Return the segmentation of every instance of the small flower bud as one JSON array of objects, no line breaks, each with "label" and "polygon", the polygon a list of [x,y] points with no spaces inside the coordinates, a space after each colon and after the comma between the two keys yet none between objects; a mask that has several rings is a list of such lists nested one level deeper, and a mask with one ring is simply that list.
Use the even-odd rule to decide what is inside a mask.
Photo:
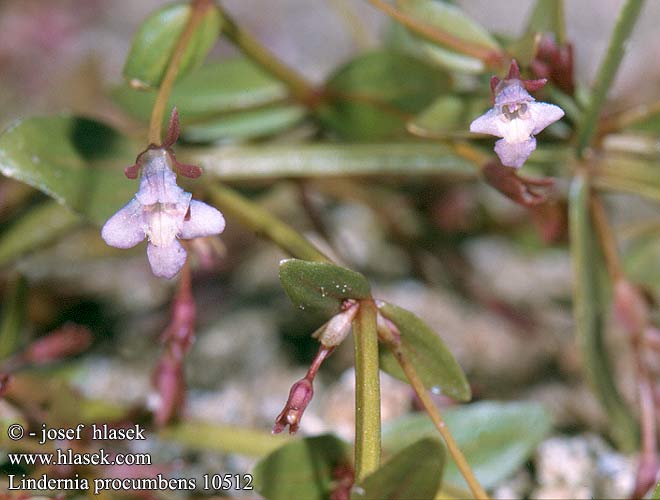
[{"label": "small flower bud", "polygon": [[621,326],[631,335],[637,335],[643,332],[647,327],[649,320],[649,309],[646,300],[638,287],[624,279],[619,279],[614,286],[614,315]]},{"label": "small flower bud", "polygon": [[291,388],[287,402],[284,408],[276,419],[275,424],[272,430],[273,434],[281,433],[288,424],[290,434],[296,434],[303,414],[306,408],[313,396],[313,388],[312,381],[306,377],[295,383]]},{"label": "small flower bud", "polygon": [[27,363],[40,364],[51,362],[59,359],[77,354],[87,349],[93,340],[90,331],[85,327],[71,324],[63,327],[45,336],[40,338],[29,344],[22,355],[22,360]]},{"label": "small flower bud", "polygon": [[319,336],[319,340],[324,346],[331,347],[335,347],[343,342],[350,331],[352,323],[359,309],[359,304],[354,302],[348,306],[348,308],[332,317],[321,332]]}]

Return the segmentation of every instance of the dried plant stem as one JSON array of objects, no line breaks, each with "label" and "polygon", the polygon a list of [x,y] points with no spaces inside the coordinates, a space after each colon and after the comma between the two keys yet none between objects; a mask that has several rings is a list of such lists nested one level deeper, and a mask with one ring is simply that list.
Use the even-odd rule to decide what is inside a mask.
[{"label": "dried plant stem", "polygon": [[472,493],[477,500],[488,499],[488,496],[478,481],[473,471],[468,463],[441,415],[425,388],[414,367],[406,357],[400,347],[391,341],[388,345],[392,351],[423,406],[425,410],[429,415],[435,426],[442,436],[446,444],[448,450],[469,487]]},{"label": "dried plant stem", "polygon": [[382,0],[368,0],[372,5],[382,11],[394,20],[419,35],[432,42],[451,49],[463,54],[474,57],[493,67],[500,67],[505,59],[505,55],[498,51],[488,47],[471,43],[456,37],[448,33],[441,31],[435,27],[423,22],[414,19]]},{"label": "dried plant stem", "polygon": [[308,104],[315,101],[316,91],[313,85],[304,77],[281,61],[271,52],[258,41],[240,27],[223,8],[219,7],[223,18],[223,33],[246,55],[273,76],[287,85],[291,93],[296,100],[304,104]]},{"label": "dried plant stem", "polygon": [[202,20],[207,10],[215,7],[213,0],[193,0],[192,5],[192,9],[183,31],[178,39],[171,57],[164,77],[159,88],[157,96],[151,114],[148,139],[149,142],[155,144],[161,144],[161,129],[166,106],[174,84],[176,80],[182,59],[188,45],[192,36]]},{"label": "dried plant stem", "polygon": [[376,325],[376,307],[372,299],[360,301],[360,307],[356,318],[353,323],[355,354],[355,364],[356,386],[355,392],[356,402],[355,473],[355,482],[358,484],[379,467],[381,450],[380,390],[378,344],[378,335]]}]

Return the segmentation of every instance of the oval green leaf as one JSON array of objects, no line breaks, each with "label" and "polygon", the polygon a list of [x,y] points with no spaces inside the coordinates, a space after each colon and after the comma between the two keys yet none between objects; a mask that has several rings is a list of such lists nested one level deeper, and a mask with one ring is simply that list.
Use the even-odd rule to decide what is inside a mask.
[{"label": "oval green leaf", "polygon": [[443,444],[438,438],[426,437],[410,445],[399,451],[377,470],[371,474],[355,489],[361,493],[353,493],[351,500],[369,499],[392,500],[420,498],[431,499],[435,497],[441,485],[443,468],[445,460],[445,452]]},{"label": "oval green leaf", "polygon": [[[403,352],[415,368],[425,386],[434,393],[441,393],[460,401],[468,401],[471,397],[470,387],[463,371],[440,337],[419,318],[412,313],[395,305],[377,300],[379,312],[399,329],[401,347]],[[395,357],[386,346],[380,345],[380,366],[383,371],[403,381],[407,380]]]},{"label": "oval green leaf", "polygon": [[[508,403],[487,401],[444,410],[444,418],[456,441],[475,473],[482,486],[487,489],[495,486],[520,468],[551,429],[551,421],[543,407],[537,403],[517,402]],[[389,453],[394,453],[427,436],[437,436],[437,430],[426,414],[419,413],[405,416],[383,427],[383,448]],[[467,487],[454,461],[448,456],[444,477],[445,482],[458,486]]]},{"label": "oval green leaf", "polygon": [[343,299],[366,299],[370,297],[370,286],[368,280],[360,273],[325,262],[314,262],[295,259],[287,259],[280,262],[279,273],[279,279],[286,293],[294,305],[302,309],[329,315],[339,312]]},{"label": "oval green leaf", "polygon": [[81,218],[55,201],[50,200],[33,207],[18,218],[6,229],[0,235],[0,267],[8,264],[32,251],[50,243],[80,224]]},{"label": "oval green leaf", "polygon": [[469,125],[474,118],[480,114],[489,105],[487,99],[479,97],[467,99],[452,95],[446,95],[438,98],[427,108],[410,122],[410,127],[430,134],[442,136],[469,136]]},{"label": "oval green leaf", "polygon": [[333,487],[333,470],[337,467],[350,465],[350,448],[348,444],[331,435],[314,437],[301,439],[285,444],[257,463],[252,471],[254,479],[254,487],[261,495],[270,500],[289,500],[294,499],[317,500],[326,500],[331,494]]},{"label": "oval green leaf", "polygon": [[[447,2],[434,0],[398,0],[397,5],[400,10],[411,18],[429,25],[456,38],[472,44],[497,51],[501,50],[500,46],[487,30],[468,16],[458,7]],[[479,59],[459,53],[431,42],[398,25],[393,32],[393,40],[394,44],[415,55],[447,69],[472,73],[479,73],[485,70],[485,64]]]},{"label": "oval green leaf", "polygon": [[[166,6],[150,15],[143,23],[135,35],[123,72],[126,79],[135,87],[141,88],[158,87],[164,76],[178,40],[183,31],[192,11],[192,5],[179,3]],[[220,33],[221,25],[221,16],[213,2],[209,2],[209,6],[206,10],[200,23],[190,39],[186,50],[181,60],[178,75],[180,77],[201,65]]]},{"label": "oval green leaf", "polygon": [[78,213],[100,225],[112,214],[131,199],[137,188],[136,183],[125,178],[122,169],[135,161],[135,148],[111,128],[98,122],[84,118],[69,116],[52,116],[31,118],[15,123],[0,136],[0,173],[36,188]]},{"label": "oval green leaf", "polygon": [[218,141],[239,140],[244,140],[274,135],[293,127],[304,119],[307,111],[303,106],[291,105],[283,105],[251,110],[247,110],[218,117],[199,123],[185,125],[181,135],[184,140],[191,143],[205,143]]},{"label": "oval green leaf", "polygon": [[339,69],[328,81],[326,85],[324,103],[317,108],[317,116],[322,126],[346,139],[355,140],[375,140],[379,138],[387,138],[405,134],[405,125],[410,116],[419,112],[431,103],[435,97],[448,90],[450,83],[449,77],[444,71],[430,66],[415,57],[391,51],[378,51],[360,55]]},{"label": "oval green leaf", "polygon": [[[176,105],[183,124],[193,118],[197,121],[202,118],[222,113],[236,112],[264,106],[285,100],[288,95],[286,86],[266,73],[259,67],[247,58],[233,58],[206,65],[176,82],[168,102],[168,109]],[[155,93],[136,90],[126,86],[120,86],[113,91],[112,98],[130,114],[145,121],[149,120],[155,97]]]}]

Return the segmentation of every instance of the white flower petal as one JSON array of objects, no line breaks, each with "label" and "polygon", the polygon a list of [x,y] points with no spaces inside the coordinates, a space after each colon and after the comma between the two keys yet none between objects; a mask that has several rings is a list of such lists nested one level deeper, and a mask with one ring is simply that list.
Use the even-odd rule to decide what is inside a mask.
[{"label": "white flower petal", "polygon": [[502,137],[502,134],[500,130],[500,126],[503,122],[500,113],[494,108],[493,108],[481,116],[475,119],[470,125],[470,131],[476,133],[482,133]]},{"label": "white flower petal", "polygon": [[529,118],[526,119],[522,118],[515,118],[508,121],[500,120],[499,128],[500,132],[499,136],[504,138],[504,140],[510,143],[515,143],[526,142],[532,134],[534,127],[534,122]]},{"label": "white flower petal", "polygon": [[189,206],[190,194],[186,193],[188,195],[183,203],[171,204],[157,204],[150,206],[144,208],[145,216],[148,226],[146,231],[150,242],[157,246],[167,246],[174,240],[180,232]]},{"label": "white flower petal", "polygon": [[528,109],[531,116],[530,120],[534,125],[531,134],[536,135],[549,125],[560,119],[564,116],[564,111],[558,106],[546,103],[534,102],[528,104]]},{"label": "white flower petal", "polygon": [[514,143],[510,143],[503,139],[498,140],[495,145],[495,152],[499,157],[503,165],[510,167],[519,168],[524,164],[527,159],[536,148],[536,140],[534,137],[530,137],[527,141]]},{"label": "white flower petal", "polygon": [[101,232],[102,237],[108,245],[119,248],[130,248],[141,242],[146,237],[145,232],[146,224],[140,203],[134,198],[126,205],[114,214],[104,225]]},{"label": "white flower petal", "polygon": [[222,233],[225,227],[225,221],[222,213],[213,207],[205,203],[193,199],[190,204],[190,219],[183,222],[180,234],[180,237],[184,239],[190,239],[198,237],[208,236]]},{"label": "white flower petal", "polygon": [[163,246],[157,246],[151,243],[147,244],[147,256],[153,272],[157,277],[170,279],[178,273],[185,263],[187,255],[185,249],[175,238],[169,245]]}]

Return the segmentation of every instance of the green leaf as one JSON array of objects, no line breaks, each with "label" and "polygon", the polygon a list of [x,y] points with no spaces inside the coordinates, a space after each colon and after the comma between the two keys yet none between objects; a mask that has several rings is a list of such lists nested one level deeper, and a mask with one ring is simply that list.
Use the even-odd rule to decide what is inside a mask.
[{"label": "green leaf", "polygon": [[214,175],[222,179],[251,179],[285,177],[325,177],[343,175],[382,175],[386,174],[409,175],[443,175],[470,180],[478,174],[472,163],[457,156],[450,147],[442,144],[418,142],[412,143],[392,143],[352,144],[321,143],[286,145],[281,144],[253,145],[243,145],[235,147],[224,147],[216,146],[177,151],[178,155],[187,162],[201,166],[207,175]]},{"label": "green leaf", "polygon": [[[266,73],[262,69],[247,58],[233,58],[217,63],[209,64],[182,78],[175,84],[168,102],[168,109],[176,105],[183,125],[192,119],[198,122],[200,118],[212,117],[217,114],[247,110],[285,100],[288,94],[286,86]],[[155,93],[136,90],[126,86],[120,86],[113,91],[113,99],[121,106],[135,117],[148,121],[155,101]]]},{"label": "green leaf", "polygon": [[16,274],[8,284],[3,299],[2,307],[0,315],[0,360],[4,360],[12,355],[19,346],[19,339],[25,315],[26,299],[28,289],[26,280],[23,276]]},{"label": "green leaf", "polygon": [[625,274],[632,282],[652,288],[655,294],[660,293],[660,259],[657,258],[660,253],[660,234],[656,229],[654,231],[640,235],[632,240],[625,248],[622,256],[625,272]]},{"label": "green leaf", "polygon": [[[411,18],[429,25],[460,40],[497,51],[501,50],[500,46],[488,31],[468,16],[458,7],[447,2],[434,0],[398,0],[397,5],[400,10]],[[408,52],[447,69],[471,73],[479,73],[485,71],[485,65],[480,59],[462,54],[440,46],[421,37],[397,25],[393,31],[393,44]]]},{"label": "green leaf", "polygon": [[[543,407],[535,403],[482,401],[468,405],[443,410],[446,423],[475,473],[482,486],[487,489],[492,488],[519,469],[550,430],[551,422]],[[419,413],[405,416],[384,426],[383,431],[383,448],[389,453],[393,453],[424,437],[437,435],[437,430],[426,414]],[[445,467],[444,481],[457,486],[465,486],[462,476],[450,456]]]},{"label": "green leaf", "polygon": [[0,234],[0,266],[4,266],[25,255],[30,252],[48,244],[77,226],[81,221],[80,217],[56,202],[51,200],[33,207],[26,213],[22,215]]},{"label": "green leaf", "polygon": [[339,69],[328,81],[326,85],[324,102],[317,110],[317,116],[322,126],[346,139],[355,140],[372,140],[403,135],[405,131],[405,125],[411,114],[418,113],[432,102],[435,97],[448,90],[450,82],[447,74],[441,70],[430,66],[418,59],[411,56],[390,51],[378,51],[360,55]]},{"label": "green leaf", "polygon": [[431,134],[442,136],[469,136],[469,124],[489,105],[487,99],[481,97],[468,99],[454,95],[440,96],[427,108],[410,122],[410,127]]},{"label": "green leaf", "polygon": [[270,500],[289,500],[294,499],[317,500],[326,500],[330,495],[333,485],[332,471],[337,467],[350,464],[350,448],[346,443],[331,435],[322,435],[293,441],[279,448],[256,464],[253,470],[254,486],[259,493]]},{"label": "green leaf", "polygon": [[660,500],[660,482],[657,483],[655,487],[652,494],[651,498],[654,500]]},{"label": "green leaf", "polygon": [[262,457],[274,451],[278,448],[291,441],[288,435],[274,435],[269,432],[242,427],[197,421],[184,421],[164,428],[159,434],[159,438],[175,442],[186,447],[186,449],[224,453],[229,453],[255,457]]},{"label": "green leaf", "polygon": [[223,140],[242,140],[273,135],[293,127],[304,119],[306,112],[305,107],[294,105],[280,105],[277,106],[234,113],[196,124],[190,124],[185,126],[182,131],[182,137],[186,142],[202,143]]},{"label": "green leaf", "polygon": [[[401,347],[404,353],[414,366],[424,385],[434,393],[441,393],[460,401],[468,401],[471,397],[470,387],[462,369],[439,336],[420,319],[412,313],[387,302],[377,301],[379,312],[399,329]],[[407,380],[395,357],[386,346],[381,346],[380,355],[380,366],[382,370],[403,381]]]},{"label": "green leaf", "polygon": [[343,299],[366,299],[370,297],[370,285],[366,278],[360,273],[325,262],[314,262],[295,259],[287,259],[280,262],[279,273],[280,281],[286,293],[295,306],[301,309],[314,311],[329,315],[337,313],[340,309]]},{"label": "green leaf", "polygon": [[621,9],[604,58],[599,68],[589,102],[578,128],[576,145],[578,156],[582,156],[596,133],[598,119],[610,88],[625,53],[626,43],[632,31],[644,3],[644,0],[627,0]]},{"label": "green leaf", "polygon": [[105,125],[85,118],[66,116],[32,118],[17,122],[0,136],[0,173],[33,186],[78,213],[100,225],[118,209],[132,198],[137,188],[136,182],[125,178],[122,171],[124,167],[134,162],[135,155],[129,143],[113,130]]},{"label": "green leaf", "polygon": [[364,499],[393,500],[418,498],[423,499],[431,499],[435,497],[440,487],[445,457],[444,446],[438,438],[426,437],[412,444],[399,451],[375,472],[371,474],[356,488],[360,493],[355,492],[351,498],[355,500]]},{"label": "green leaf", "polygon": [[605,346],[604,290],[607,286],[602,276],[603,260],[594,233],[589,207],[589,184],[584,174],[580,174],[573,179],[569,194],[569,223],[574,282],[573,301],[577,340],[586,376],[595,394],[600,401],[608,415],[611,435],[622,450],[630,451],[636,448],[638,441],[638,427],[628,405],[619,393],[615,380],[615,374]]},{"label": "green leaf", "polygon": [[[168,65],[178,40],[183,31],[192,11],[191,4],[177,3],[164,7],[150,15],[143,23],[135,35],[131,48],[124,67],[124,76],[133,86],[143,88],[159,86],[165,74]],[[178,76],[182,76],[201,65],[220,33],[221,25],[221,15],[212,2],[192,36],[181,60]]]},{"label": "green leaf", "polygon": [[555,35],[556,41],[560,44],[565,43],[565,37],[564,0],[537,0],[527,22],[527,33],[533,35],[540,33],[551,33]]}]

